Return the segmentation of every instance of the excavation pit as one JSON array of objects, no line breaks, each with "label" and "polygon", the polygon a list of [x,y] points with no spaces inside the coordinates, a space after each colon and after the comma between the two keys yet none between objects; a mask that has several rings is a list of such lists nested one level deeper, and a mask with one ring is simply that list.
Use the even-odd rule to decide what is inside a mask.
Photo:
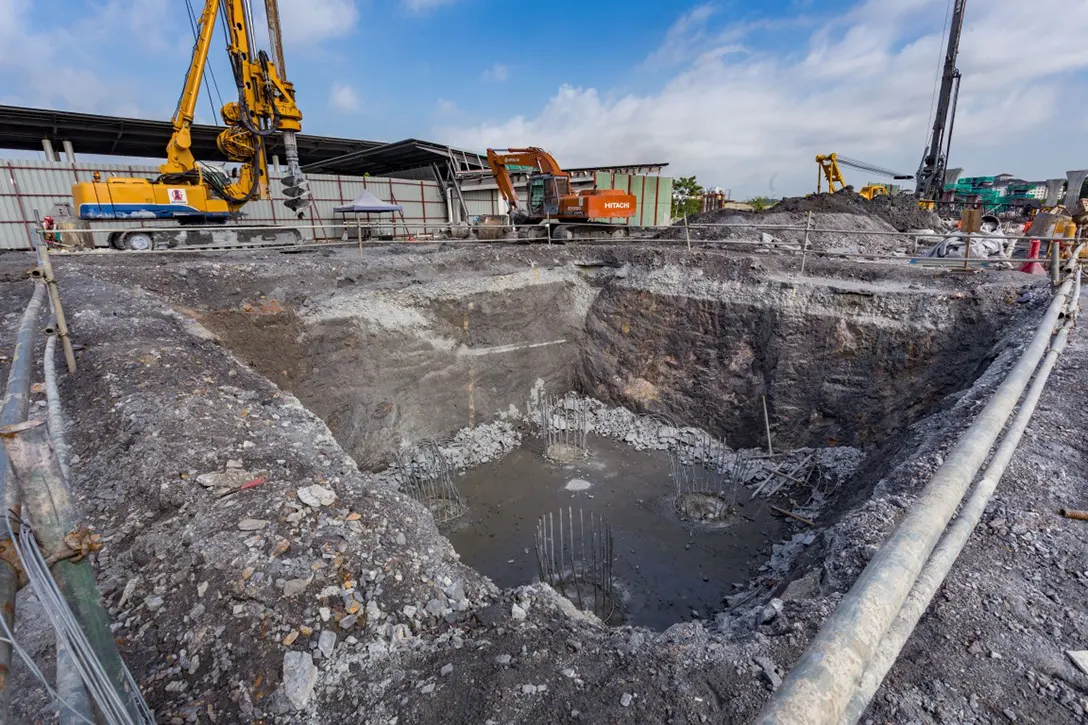
[{"label": "excavation pit", "polygon": [[[490,577],[500,587],[514,587],[539,581],[534,537],[538,515],[570,507],[603,516],[611,525],[614,542],[613,570],[618,607],[608,624],[629,624],[662,630],[675,623],[700,618],[710,619],[725,608],[724,599],[754,576],[770,556],[771,546],[787,536],[791,526],[774,515],[765,501],[742,496],[728,524],[715,531],[694,531],[677,517],[673,508],[674,491],[668,457],[664,451],[640,451],[611,438],[589,435],[590,456],[561,465],[542,458],[543,439],[531,438],[500,460],[468,470],[455,481],[470,505],[468,512],[443,530],[464,562]],[[568,488],[572,479],[588,482],[590,487],[573,491]]]},{"label": "excavation pit", "polygon": [[[958,277],[930,270],[838,264],[809,256],[805,275],[794,258],[736,256],[655,246],[443,249],[420,244],[349,254],[61,258],[56,267],[81,344],[80,371],[62,392],[72,403],[75,486],[90,521],[112,541],[96,564],[124,656],[157,712],[185,719],[193,702],[213,705],[221,721],[286,720],[299,710],[283,696],[285,656],[312,655],[317,683],[303,716],[317,722],[383,721],[564,723],[576,708],[586,721],[748,721],[766,699],[769,682],[789,666],[906,508],[946,447],[987,399],[1048,296],[1011,272]],[[745,451],[766,447],[762,397],[766,397],[774,451],[861,451],[855,475],[821,491],[822,501],[806,509],[807,489],[787,484],[770,500],[747,481],[721,530],[678,516],[658,415],[692,426]],[[537,519],[548,511],[597,508],[613,527],[616,613],[608,625],[574,616],[540,579],[533,546]],[[589,457],[560,465],[543,460],[544,441],[526,403],[533,390],[577,391],[609,405],[619,424],[588,434]],[[454,520],[407,496],[384,474],[405,445],[459,436],[453,479],[468,509]],[[234,459],[262,483],[219,499],[194,480]],[[317,484],[336,494],[333,504],[305,504],[297,492]],[[956,632],[936,619],[919,652]],[[523,441],[482,433],[504,419]],[[18,315],[27,295],[16,281],[8,312]],[[36,691],[22,671],[15,692],[28,699]],[[774,514],[770,504],[811,519],[815,526]],[[40,703],[17,710],[27,722],[40,715]],[[180,674],[162,653],[182,653]],[[225,682],[260,683],[231,692]]]}]

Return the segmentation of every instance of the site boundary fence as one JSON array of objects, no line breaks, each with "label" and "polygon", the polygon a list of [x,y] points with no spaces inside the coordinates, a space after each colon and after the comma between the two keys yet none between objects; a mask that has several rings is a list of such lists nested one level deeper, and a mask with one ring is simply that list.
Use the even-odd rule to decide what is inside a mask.
[{"label": "site boundary fence", "polygon": [[[1006,254],[993,257],[950,256],[942,257],[919,255],[919,249],[961,233],[954,231],[919,230],[906,232],[877,230],[822,229],[806,225],[767,225],[747,223],[729,223],[656,226],[617,226],[612,236],[605,238],[593,236],[553,238],[548,234],[533,238],[515,238],[522,233],[541,233],[541,225],[509,225],[500,239],[465,238],[473,231],[472,227],[449,225],[443,235],[433,233],[434,225],[401,224],[408,234],[384,239],[365,238],[363,231],[387,231],[388,225],[360,223],[345,230],[355,232],[355,238],[321,238],[316,235],[328,225],[316,224],[261,226],[246,226],[250,231],[269,231],[291,229],[310,232],[303,242],[288,244],[267,243],[185,246],[173,248],[132,251],[108,248],[74,249],[64,243],[65,235],[86,234],[84,229],[55,229],[48,232],[54,239],[54,247],[64,256],[114,254],[185,254],[258,250],[275,251],[300,251],[324,247],[357,246],[362,256],[368,248],[380,248],[394,244],[435,244],[459,246],[544,244],[617,245],[649,242],[662,246],[685,246],[689,248],[769,251],[787,255],[800,255],[803,268],[806,257],[873,261],[896,261],[928,266],[951,266],[978,267],[1000,262],[1019,264],[1037,262],[1046,267],[1052,266],[1051,243],[1059,243],[1064,254],[1078,241],[1079,237],[1010,235],[1001,238],[1007,243]],[[880,237],[903,240],[900,248],[911,252],[851,251],[812,247],[811,240],[833,235],[843,239]],[[790,232],[804,235],[800,243],[776,239],[734,239],[723,236],[728,230],[751,230],[761,232]],[[1036,241],[1044,244],[1037,256],[1017,255]],[[148,226],[127,231],[178,231],[176,226]],[[691,231],[715,232],[724,232],[721,238],[692,238]],[[683,230],[683,238],[661,236],[663,232]],[[193,231],[214,231],[223,227],[192,226]],[[432,229],[428,233],[411,234],[412,229]],[[965,235],[974,241],[987,235]]]}]

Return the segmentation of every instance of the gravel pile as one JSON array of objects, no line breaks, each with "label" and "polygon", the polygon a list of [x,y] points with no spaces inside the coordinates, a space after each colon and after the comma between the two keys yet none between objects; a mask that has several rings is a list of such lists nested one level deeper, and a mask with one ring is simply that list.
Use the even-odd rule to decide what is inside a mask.
[{"label": "gravel pile", "polygon": [[501,458],[521,444],[521,435],[511,423],[501,420],[471,428],[460,429],[450,441],[441,443],[439,447],[446,456],[452,468],[459,469],[476,466]]},{"label": "gravel pile", "polygon": [[[500,420],[470,428],[461,429],[449,440],[438,443],[438,448],[445,457],[451,471],[458,471],[477,466],[503,457],[521,444],[521,434],[511,423]],[[374,479],[398,489],[403,483],[397,462],[375,475]]]},{"label": "gravel pile", "polygon": [[[848,188],[833,194],[826,193],[786,198],[767,211],[751,212],[726,209],[708,212],[690,217],[687,231],[681,224],[661,231],[658,238],[673,240],[738,240],[763,243],[768,248],[800,248],[805,240],[804,226],[811,223],[808,242],[809,250],[875,254],[906,254],[913,246],[909,238],[895,236],[888,233],[925,229],[938,230],[945,228],[937,214],[920,209],[913,197],[902,195],[878,197],[871,202]],[[785,230],[780,227],[793,227],[797,229]],[[811,222],[807,217],[812,212]]]},{"label": "gravel pile", "polygon": [[879,196],[870,201],[848,187],[842,191],[787,198],[778,203],[771,209],[771,213],[806,213],[810,211],[817,213],[846,213],[877,217],[888,223],[898,231],[908,231],[914,229],[938,229],[942,227],[942,222],[936,214],[921,209],[914,198],[908,195]]}]

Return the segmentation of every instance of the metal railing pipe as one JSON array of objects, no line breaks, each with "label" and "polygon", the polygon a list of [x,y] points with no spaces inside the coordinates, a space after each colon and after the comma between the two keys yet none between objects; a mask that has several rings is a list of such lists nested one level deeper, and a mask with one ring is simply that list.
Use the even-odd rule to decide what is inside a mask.
[{"label": "metal railing pipe", "polygon": [[1058,289],[1032,340],[984,407],[947,456],[904,518],[860,575],[757,718],[757,725],[833,725],[838,723],[881,642],[914,585],[923,566],[952,517],[1043,356],[1074,282],[1068,278]]},{"label": "metal railing pipe", "polygon": [[60,466],[66,482],[71,486],[70,455],[66,440],[64,419],[57,382],[55,359],[55,344],[58,337],[54,334],[50,334],[47,338],[44,354],[43,365],[44,385],[47,403],[49,434]]},{"label": "metal railing pipe", "polygon": [[[5,393],[0,411],[0,425],[9,425],[23,421],[27,418],[33,363],[33,336],[45,297],[45,284],[36,281],[30,301],[25,310],[19,326]],[[14,629],[15,600],[19,582],[19,573],[12,564],[16,562],[14,543],[5,534],[0,539],[0,550],[4,557],[4,563],[0,564],[0,616],[4,617],[10,630]],[[8,722],[7,714],[10,695],[8,684],[12,654],[11,642],[0,640],[0,725]],[[6,455],[0,449],[0,499],[3,503],[3,512],[19,511],[18,486],[11,485],[10,468]]]},{"label": "metal railing pipe", "polygon": [[[858,722],[940,587],[981,519],[989,502],[1017,448],[1042,394],[1053,367],[1066,345],[1073,318],[1069,316],[1055,336],[1015,417],[1006,432],[977,485],[927,562],[909,596],[886,634],[847,707],[840,725],[853,725]],[[1071,297],[1070,304],[1080,304]]]}]

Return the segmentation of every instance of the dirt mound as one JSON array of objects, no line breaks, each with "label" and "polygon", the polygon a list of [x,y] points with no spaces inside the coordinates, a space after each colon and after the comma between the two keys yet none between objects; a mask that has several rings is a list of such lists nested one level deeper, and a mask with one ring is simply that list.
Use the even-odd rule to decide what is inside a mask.
[{"label": "dirt mound", "polygon": [[921,209],[912,196],[902,194],[876,197],[871,201],[854,192],[850,186],[833,194],[825,193],[784,199],[771,209],[775,212],[809,212],[851,213],[877,217],[889,223],[898,231],[907,231],[913,229],[939,229],[941,224],[939,217],[934,213]]},{"label": "dirt mound", "polygon": [[806,213],[810,211],[814,212],[837,213],[850,213],[868,215],[872,215],[868,200],[853,191],[853,187],[847,187],[839,192],[812,194],[800,197],[788,197],[783,199],[771,209],[776,212]]},{"label": "dirt mound", "polygon": [[[726,210],[705,213],[690,219],[688,229],[676,224],[664,230],[657,236],[661,239],[682,240],[689,237],[693,240],[727,240],[785,246],[800,249],[806,237],[807,212],[779,211],[780,204],[770,210],[760,213]],[[841,211],[831,212],[813,212],[807,237],[809,250],[877,254],[904,253],[910,249],[909,240],[895,234],[896,228],[878,216]]]},{"label": "dirt mound", "polygon": [[749,218],[749,223],[761,222],[768,214],[806,214],[811,211],[817,214],[854,214],[883,220],[900,232],[916,229],[941,229],[941,219],[935,214],[920,208],[914,198],[909,195],[878,196],[871,201],[854,192],[851,186],[837,192],[814,194],[798,197],[788,197],[764,212],[742,212],[735,210],[721,210],[708,212],[690,217],[689,223],[716,224],[734,220],[739,214]]}]

